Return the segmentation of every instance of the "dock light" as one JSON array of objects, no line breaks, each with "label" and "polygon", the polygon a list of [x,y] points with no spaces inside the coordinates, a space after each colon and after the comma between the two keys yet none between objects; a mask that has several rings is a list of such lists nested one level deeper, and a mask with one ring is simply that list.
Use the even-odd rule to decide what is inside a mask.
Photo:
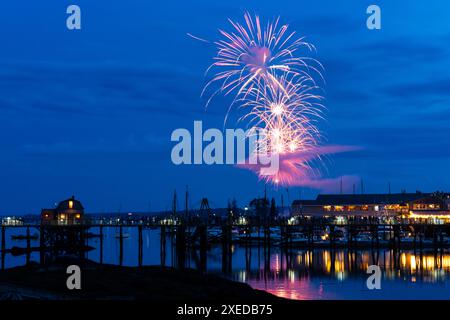
[{"label": "dock light", "polygon": [[76,218],[79,219],[81,218],[81,215],[80,214],[76,214]]}]

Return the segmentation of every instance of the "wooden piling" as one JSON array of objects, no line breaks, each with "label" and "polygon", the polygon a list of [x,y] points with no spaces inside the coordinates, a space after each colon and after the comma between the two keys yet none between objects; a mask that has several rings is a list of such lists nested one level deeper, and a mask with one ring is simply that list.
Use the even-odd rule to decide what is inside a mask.
[{"label": "wooden piling", "polygon": [[100,228],[100,264],[103,264],[103,239],[104,241],[103,236],[104,238],[103,229],[103,225],[100,225],[99,230]]},{"label": "wooden piling", "polygon": [[226,274],[227,272],[228,274],[228,240],[229,242],[228,235],[228,228],[225,224],[225,226],[222,226],[222,235],[221,239],[222,245],[222,272]]},{"label": "wooden piling", "polygon": [[186,260],[186,237],[185,226],[183,225],[178,225],[176,231],[176,236],[175,241],[176,239],[175,247],[176,245],[176,253],[177,267],[181,269],[185,268]]},{"label": "wooden piling", "polygon": [[27,240],[26,259],[26,264],[28,264],[30,263],[31,247],[30,231],[29,226],[27,226],[26,233]]},{"label": "wooden piling", "polygon": [[161,266],[164,267],[165,267],[166,259],[166,227],[163,225],[161,225],[160,238],[160,252]]},{"label": "wooden piling", "polygon": [[121,224],[119,228],[120,229],[119,234],[119,240],[120,244],[119,246],[120,250],[119,251],[119,265],[122,266],[123,264],[123,227]]},{"label": "wooden piling", "polygon": [[143,262],[143,241],[142,230],[142,226],[141,223],[138,227],[138,263],[139,267],[141,267]]},{"label": "wooden piling", "polygon": [[200,241],[200,271],[202,272],[206,272],[207,268],[207,251],[208,243],[207,226],[205,225],[201,225],[197,227],[199,228]]},{"label": "wooden piling", "polygon": [[44,233],[44,227],[41,225],[39,228],[40,236],[39,234],[40,246],[40,263],[41,265],[45,265],[45,250]]}]

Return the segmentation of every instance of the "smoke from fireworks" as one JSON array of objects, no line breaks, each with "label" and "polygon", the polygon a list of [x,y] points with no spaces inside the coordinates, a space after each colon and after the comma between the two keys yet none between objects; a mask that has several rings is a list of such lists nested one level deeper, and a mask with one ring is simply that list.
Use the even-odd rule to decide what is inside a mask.
[{"label": "smoke from fireworks", "polygon": [[320,90],[317,79],[322,80],[322,66],[315,58],[299,55],[304,48],[308,53],[316,48],[288,30],[288,25],[280,25],[279,18],[262,25],[259,16],[253,17],[248,13],[244,13],[244,24],[229,20],[233,31],[218,30],[223,38],[215,42],[217,53],[207,72],[214,72],[212,78],[205,86],[202,95],[211,89],[215,83],[219,87],[210,95],[207,106],[215,95],[221,93],[225,95],[234,94],[233,105],[237,105],[244,110],[244,116],[239,120],[246,121],[249,127],[265,130],[264,140],[256,149],[251,157],[258,157],[258,154],[277,154],[280,159],[280,167],[277,175],[263,176],[258,172],[260,177],[276,184],[298,185],[303,181],[311,181],[314,170],[310,164],[320,158],[323,150],[318,147],[321,136],[316,124],[322,117],[324,107],[321,103],[322,97],[316,93]]}]

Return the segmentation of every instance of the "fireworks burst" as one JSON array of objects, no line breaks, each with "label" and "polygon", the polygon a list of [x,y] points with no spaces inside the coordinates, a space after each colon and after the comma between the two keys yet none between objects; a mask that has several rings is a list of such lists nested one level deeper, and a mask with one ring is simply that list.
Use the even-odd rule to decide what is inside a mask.
[{"label": "fireworks burst", "polygon": [[221,93],[225,95],[234,94],[232,106],[237,105],[245,112],[239,121],[246,121],[248,126],[254,129],[263,129],[266,135],[250,157],[257,158],[259,154],[279,156],[279,171],[274,175],[261,175],[260,168],[257,164],[256,169],[260,178],[276,184],[299,184],[299,180],[313,181],[315,169],[310,165],[321,157],[321,150],[319,143],[321,135],[316,123],[322,119],[324,107],[321,103],[322,97],[316,93],[320,90],[316,79],[323,79],[321,72],[324,68],[316,59],[299,55],[302,48],[308,52],[315,50],[314,46],[297,37],[295,32],[288,31],[288,25],[279,23],[279,18],[264,25],[261,22],[259,16],[252,17],[249,13],[244,13],[244,24],[229,20],[233,31],[218,30],[222,36],[221,40],[214,42],[217,48],[217,53],[211,66],[207,69],[207,73],[214,71],[214,74],[203,90],[202,95],[215,84],[219,85],[207,101],[207,106],[215,95]]},{"label": "fireworks burst", "polygon": [[263,27],[258,15],[254,20],[248,12],[244,14],[245,24],[241,24],[228,19],[233,28],[230,32],[219,30],[224,39],[215,42],[217,49],[217,56],[214,58],[215,62],[209,67],[207,71],[214,69],[218,70],[205,87],[202,94],[214,83],[220,83],[220,88],[213,93],[208,101],[208,105],[213,96],[220,92],[227,94],[237,91],[237,96],[247,89],[251,89],[262,82],[278,84],[277,73],[282,73],[298,75],[314,83],[314,79],[310,74],[311,69],[321,76],[320,70],[322,67],[320,63],[314,59],[307,57],[296,57],[295,55],[303,46],[310,51],[315,50],[314,46],[295,36],[295,32],[288,32],[288,25],[279,25],[279,18]]},{"label": "fireworks burst", "polygon": [[307,150],[317,145],[320,136],[320,132],[316,126],[317,120],[321,119],[323,106],[320,102],[322,97],[311,93],[318,87],[305,84],[306,80],[303,76],[301,80],[297,75],[282,74],[277,80],[277,84],[270,83],[266,84],[260,83],[250,89],[246,90],[244,98],[240,99],[241,104],[240,107],[249,110],[240,120],[248,120],[248,126],[265,129],[267,133],[262,144],[263,149],[259,149],[258,152],[272,153],[274,152],[282,154],[289,152],[295,152],[301,150]]}]

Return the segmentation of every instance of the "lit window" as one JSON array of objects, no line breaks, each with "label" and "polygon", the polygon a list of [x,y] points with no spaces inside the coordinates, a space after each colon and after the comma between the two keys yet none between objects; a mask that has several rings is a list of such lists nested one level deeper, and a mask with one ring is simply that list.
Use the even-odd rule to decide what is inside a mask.
[{"label": "lit window", "polygon": [[66,217],[66,215],[65,214],[61,214],[60,217],[60,219],[64,220]]},{"label": "lit window", "polygon": [[76,214],[76,218],[79,219],[80,219],[81,215],[80,214]]},{"label": "lit window", "polygon": [[73,209],[73,202],[71,199],[69,202],[69,209]]}]

